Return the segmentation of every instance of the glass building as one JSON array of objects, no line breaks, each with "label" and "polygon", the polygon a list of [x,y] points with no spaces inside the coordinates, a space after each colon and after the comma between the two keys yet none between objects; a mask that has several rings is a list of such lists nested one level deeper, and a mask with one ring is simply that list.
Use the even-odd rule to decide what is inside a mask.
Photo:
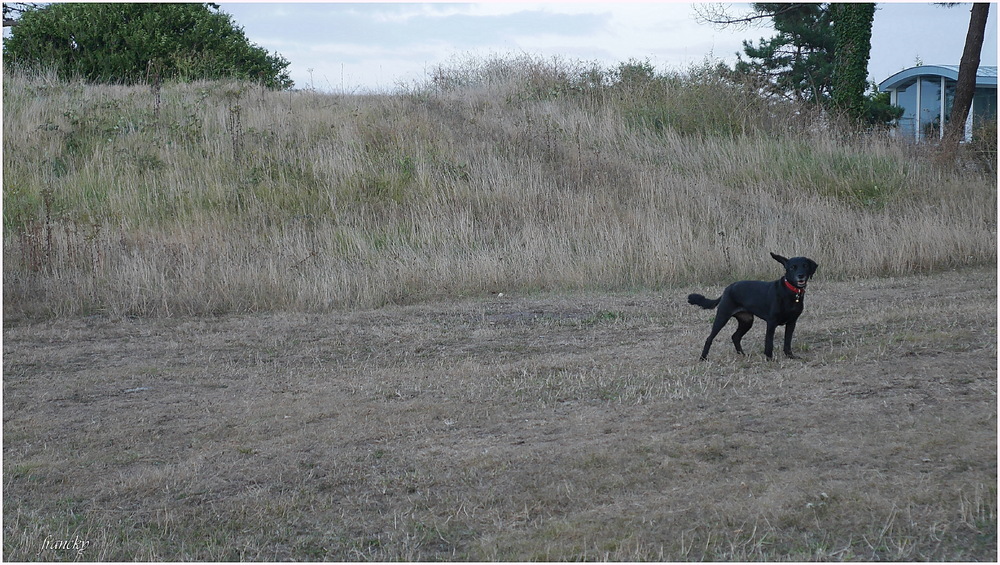
[{"label": "glass building", "polygon": [[[943,135],[942,122],[947,125],[954,98],[959,65],[924,65],[902,70],[878,84],[881,92],[891,92],[891,103],[904,108],[904,113],[897,123],[897,134],[918,141],[940,139]],[[976,77],[976,88],[969,117],[965,125],[965,140],[971,139],[972,130],[980,121],[997,120],[997,66],[980,66]]]}]

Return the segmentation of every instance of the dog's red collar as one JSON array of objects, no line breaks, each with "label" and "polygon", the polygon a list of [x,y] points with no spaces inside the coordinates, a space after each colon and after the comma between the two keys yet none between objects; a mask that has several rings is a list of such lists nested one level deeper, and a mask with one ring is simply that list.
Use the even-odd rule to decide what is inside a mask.
[{"label": "dog's red collar", "polygon": [[795,294],[795,300],[796,302],[800,301],[805,292],[805,289],[797,287],[789,282],[786,277],[782,279],[782,280],[786,288],[787,288]]}]

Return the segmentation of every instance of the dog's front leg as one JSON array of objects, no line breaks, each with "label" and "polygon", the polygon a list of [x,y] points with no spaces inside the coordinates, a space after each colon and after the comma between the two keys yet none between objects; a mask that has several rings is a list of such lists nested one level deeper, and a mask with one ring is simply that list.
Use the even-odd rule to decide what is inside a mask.
[{"label": "dog's front leg", "polygon": [[785,324],[784,339],[784,354],[789,358],[793,359],[798,358],[792,353],[791,346],[792,338],[797,320],[791,320]]},{"label": "dog's front leg", "polygon": [[769,359],[773,359],[773,348],[774,336],[777,324],[770,320],[767,321],[765,340],[765,356]]}]

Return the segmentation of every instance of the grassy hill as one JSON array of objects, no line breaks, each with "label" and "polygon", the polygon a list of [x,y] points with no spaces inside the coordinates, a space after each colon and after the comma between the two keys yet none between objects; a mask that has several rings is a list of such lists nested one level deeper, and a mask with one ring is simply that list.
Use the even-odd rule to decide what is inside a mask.
[{"label": "grassy hill", "polygon": [[996,262],[996,176],[976,166],[945,170],[932,165],[928,150],[892,142],[883,135],[845,136],[801,109],[768,102],[725,80],[708,65],[663,77],[636,63],[609,72],[576,63],[525,58],[459,63],[401,94],[370,96],[268,91],[240,82],[168,84],[159,89],[60,82],[50,76],[6,71],[4,78],[4,297],[9,316],[90,313],[161,315],[290,310],[316,311],[512,290],[653,288],[693,281],[714,281],[770,273],[767,251],[815,257],[830,279],[901,274]]}]

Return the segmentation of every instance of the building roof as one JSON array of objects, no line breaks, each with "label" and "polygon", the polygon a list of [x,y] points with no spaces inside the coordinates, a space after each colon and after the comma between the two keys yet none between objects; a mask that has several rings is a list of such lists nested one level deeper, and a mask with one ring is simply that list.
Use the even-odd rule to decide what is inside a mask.
[{"label": "building roof", "polygon": [[[920,76],[940,76],[957,81],[959,65],[920,65],[903,70],[886,79],[879,84],[879,90],[886,91],[896,88]],[[997,66],[980,66],[977,73],[976,86],[987,86],[997,87]]]}]

